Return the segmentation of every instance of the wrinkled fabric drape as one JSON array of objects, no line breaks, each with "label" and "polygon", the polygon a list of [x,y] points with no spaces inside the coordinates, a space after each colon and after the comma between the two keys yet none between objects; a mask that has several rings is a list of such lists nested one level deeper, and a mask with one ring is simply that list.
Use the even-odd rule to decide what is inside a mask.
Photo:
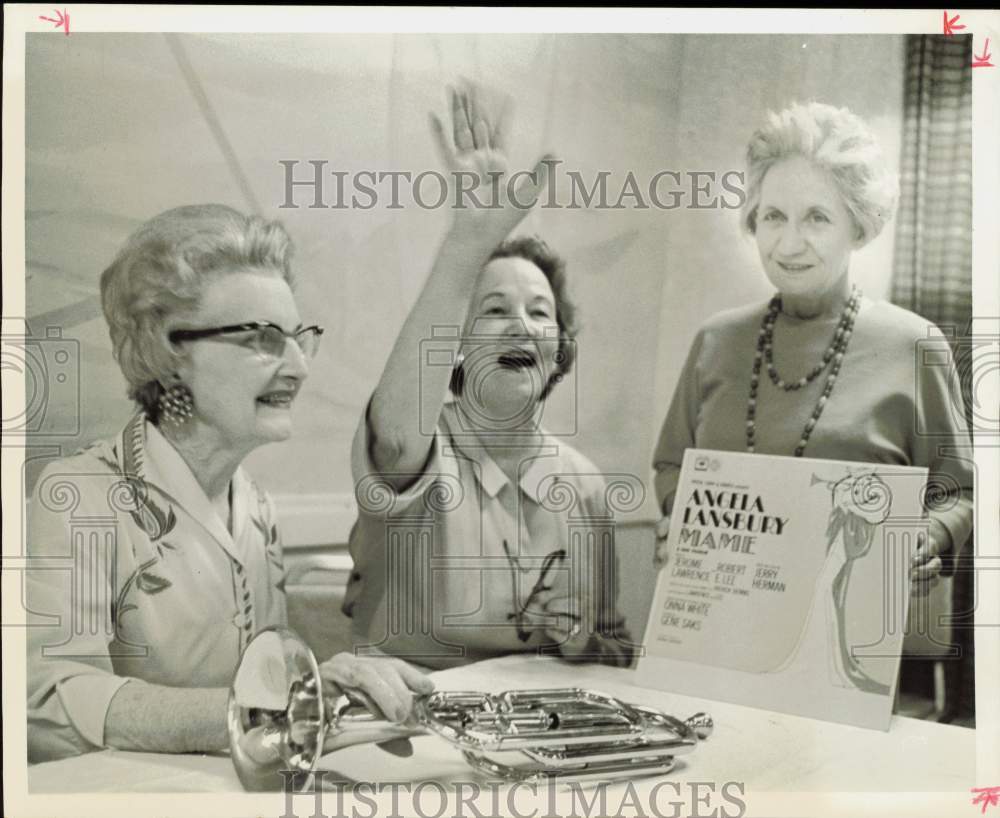
[{"label": "wrinkled fabric drape", "polygon": [[[722,187],[722,177],[740,172],[747,141],[768,112],[809,98],[848,107],[871,124],[891,161],[898,162],[904,42],[902,35],[751,34],[176,34],[86,32],[67,37],[27,37],[26,190],[27,320],[47,359],[67,351],[74,369],[51,372],[42,434],[33,435],[26,483],[34,482],[45,458],[116,433],[132,412],[99,306],[97,279],[131,231],[155,213],[182,203],[215,201],[283,220],[294,239],[298,300],[304,323],[325,324],[324,341],[296,403],[292,439],[254,452],[245,465],[262,487],[281,498],[354,497],[349,452],[358,418],[384,367],[396,335],[428,272],[449,217],[448,208],[416,206],[407,182],[400,183],[400,208],[391,207],[391,179],[367,183],[380,190],[377,204],[350,183],[361,174],[440,170],[427,112],[448,116],[444,86],[463,76],[513,96],[512,166],[529,167],[547,150],[559,156],[557,200],[563,207],[539,207],[527,216],[519,232],[541,234],[565,259],[582,325],[573,372],[546,403],[543,424],[606,472],[648,478],[649,458],[693,335],[709,315],[770,296],[755,244],[739,233],[738,196]],[[620,525],[621,548],[624,613],[629,622],[645,622],[656,576],[649,568],[652,535],[648,527]],[[852,275],[871,298],[887,296],[894,234],[886,231],[852,261]],[[288,208],[284,161],[292,163],[296,180],[313,178],[312,159],[322,164],[326,208],[314,206],[313,190],[299,186]],[[606,181],[606,205],[572,206],[574,177],[589,191]],[[653,488],[647,483],[647,503],[633,514],[652,520]],[[421,190],[426,202],[437,199],[438,186],[428,176]],[[346,204],[334,208],[338,178],[343,178]],[[620,196],[630,178],[643,198]],[[647,192],[655,179],[662,210]]]},{"label": "wrinkled fabric drape", "polygon": [[[73,345],[74,377],[49,389],[44,426],[61,437],[32,436],[32,444],[60,444],[64,453],[120,429],[131,411],[98,304],[97,279],[133,228],[161,210],[188,202],[216,201],[282,220],[295,240],[299,303],[305,322],[326,325],[324,341],[296,405],[294,438],[254,453],[247,467],[274,494],[352,493],[348,453],[357,419],[427,273],[449,216],[448,209],[414,205],[410,183],[400,182],[400,208],[391,207],[391,180],[360,179],[380,191],[377,204],[351,184],[358,174],[439,171],[427,113],[447,114],[444,87],[463,75],[513,97],[512,165],[528,168],[547,150],[561,158],[556,197],[565,207],[539,208],[527,216],[519,232],[541,234],[565,259],[583,327],[573,377],[554,391],[542,421],[605,470],[646,476],[648,458],[691,338],[705,317],[769,294],[754,245],[739,234],[736,196],[721,187],[722,175],[740,171],[747,140],[766,114],[795,100],[816,99],[849,107],[872,124],[894,162],[898,148],[904,38],[895,36],[595,34],[149,34],[81,33],[69,38],[28,38],[27,181],[27,319],[35,336],[55,327]],[[891,265],[891,233],[859,253],[852,269],[868,296],[882,297]],[[295,180],[314,178],[310,159],[323,163],[325,208],[313,208],[313,191],[301,186],[287,208],[284,161],[292,162]],[[588,191],[606,181],[606,206],[571,207],[573,172]],[[617,201],[631,174],[642,198]],[[439,189],[430,176],[420,188],[425,201],[434,202]],[[647,189],[663,170],[657,186],[664,210],[653,203]],[[338,176],[343,173],[346,206],[335,207]],[[41,467],[28,465],[29,485]]]}]

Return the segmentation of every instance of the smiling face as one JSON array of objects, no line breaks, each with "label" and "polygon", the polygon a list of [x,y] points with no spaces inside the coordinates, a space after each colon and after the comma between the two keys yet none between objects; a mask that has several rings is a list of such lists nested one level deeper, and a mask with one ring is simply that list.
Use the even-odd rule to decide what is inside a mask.
[{"label": "smiling face", "polygon": [[466,323],[462,348],[464,380],[462,399],[482,416],[498,424],[512,425],[531,416],[544,388],[557,368],[555,361],[558,350],[559,328],[557,321],[555,297],[546,275],[532,262],[520,257],[506,257],[490,260],[479,277]]},{"label": "smiling face", "polygon": [[757,211],[755,236],[762,264],[770,281],[782,294],[821,299],[846,287],[848,264],[851,252],[861,245],[856,226],[835,184],[826,172],[804,157],[795,156],[777,163],[766,173],[761,188],[761,200]]},{"label": "smiling face", "polygon": [[[281,358],[262,357],[252,346],[252,333],[240,333],[181,343],[185,358],[177,373],[193,394],[195,422],[208,427],[220,438],[220,443],[231,450],[246,453],[265,443],[286,439],[292,431],[290,407],[308,371],[306,359],[294,340],[287,342]],[[194,329],[218,327],[254,321],[270,321],[288,332],[301,328],[301,321],[289,286],[278,273],[235,272],[212,278],[204,288],[198,308],[176,325]]]}]

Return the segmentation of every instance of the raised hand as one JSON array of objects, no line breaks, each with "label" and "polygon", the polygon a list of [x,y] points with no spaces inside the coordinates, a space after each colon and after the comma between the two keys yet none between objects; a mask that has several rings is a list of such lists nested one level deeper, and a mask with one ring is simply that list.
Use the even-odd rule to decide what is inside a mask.
[{"label": "raised hand", "polygon": [[441,159],[450,176],[449,206],[453,209],[456,227],[477,231],[487,230],[491,240],[498,244],[520,222],[537,201],[548,180],[550,155],[543,156],[530,172],[511,172],[508,155],[509,100],[505,101],[499,113],[494,114],[484,102],[483,94],[475,85],[467,84],[460,89],[451,88],[452,127],[450,136],[445,126],[435,114],[431,114],[432,129]]},{"label": "raised hand", "polygon": [[[511,173],[507,157],[507,112],[494,116],[475,87],[451,90],[452,124],[448,131],[436,116],[431,119],[436,142],[449,177],[452,223],[443,238],[429,275],[400,331],[372,399],[366,422],[370,425],[372,462],[378,473],[400,491],[408,487],[427,465],[432,439],[421,425],[424,418],[440,418],[448,391],[452,371],[450,367],[417,365],[422,344],[433,335],[435,327],[464,326],[477,281],[491,254],[525,216],[547,183],[548,168],[543,158],[532,172]],[[452,353],[457,356],[461,342],[457,334],[452,342]]]}]

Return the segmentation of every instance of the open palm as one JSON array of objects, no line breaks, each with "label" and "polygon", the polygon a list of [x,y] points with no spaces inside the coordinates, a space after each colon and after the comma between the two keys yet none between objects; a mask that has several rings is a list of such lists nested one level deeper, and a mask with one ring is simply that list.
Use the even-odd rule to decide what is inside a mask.
[{"label": "open palm", "polygon": [[431,114],[432,128],[440,155],[450,177],[449,203],[453,208],[456,225],[476,231],[485,230],[499,243],[517,225],[536,202],[547,181],[550,162],[555,161],[549,156],[542,157],[531,172],[510,173],[508,150],[509,104],[505,104],[499,114],[493,114],[481,100],[483,95],[474,85],[467,85],[459,89],[451,89],[452,126],[450,135],[438,116]]}]

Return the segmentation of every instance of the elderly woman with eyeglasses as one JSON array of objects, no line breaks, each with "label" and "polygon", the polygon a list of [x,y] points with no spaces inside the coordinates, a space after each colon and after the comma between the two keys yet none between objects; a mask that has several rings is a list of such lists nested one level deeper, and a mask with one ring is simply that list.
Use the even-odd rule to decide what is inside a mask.
[{"label": "elderly woman with eyeglasses", "polygon": [[564,262],[539,238],[506,239],[544,186],[545,161],[530,174],[508,174],[503,120],[493,119],[475,87],[453,94],[453,126],[449,134],[435,118],[439,147],[449,171],[473,183],[474,198],[453,210],[453,220],[429,276],[399,334],[355,437],[352,461],[360,512],[349,541],[355,567],[343,608],[353,618],[356,650],[381,649],[428,666],[443,667],[512,652],[536,651],[571,660],[627,665],[634,652],[615,602],[615,559],[605,479],[591,462],[561,438],[548,434],[541,423],[546,398],[572,369],[576,326]]},{"label": "elderly woman with eyeglasses", "polygon": [[[164,752],[216,751],[228,746],[226,722],[227,695],[239,658],[251,638],[266,627],[286,625],[281,542],[273,504],[240,467],[244,458],[260,445],[287,439],[292,432],[291,409],[319,344],[322,328],[302,324],[291,288],[290,241],[281,224],[243,215],[221,204],[180,207],[154,217],[135,232],[101,279],[102,302],[115,356],[139,409],[118,436],[48,465],[37,483],[26,532],[33,567],[28,573],[28,730],[29,760],[40,761],[102,748]],[[343,653],[322,664],[322,675],[329,685],[361,689],[392,719],[407,719],[413,691],[428,692],[434,685],[399,659],[360,659]],[[48,570],[45,559],[64,565],[70,557],[69,570]]]}]

